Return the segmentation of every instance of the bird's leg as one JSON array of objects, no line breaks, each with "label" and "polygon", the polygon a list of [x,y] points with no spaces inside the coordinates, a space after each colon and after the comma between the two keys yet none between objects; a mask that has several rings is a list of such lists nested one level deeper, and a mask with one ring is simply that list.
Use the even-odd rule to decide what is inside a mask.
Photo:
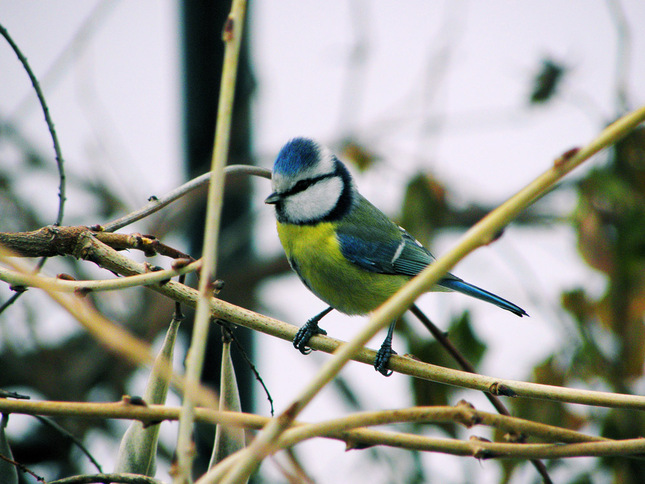
[{"label": "bird's leg", "polygon": [[334,308],[328,307],[323,311],[310,319],[301,327],[294,338],[293,343],[294,347],[299,350],[303,354],[309,354],[312,350],[307,344],[312,336],[319,334],[327,335],[326,331],[322,329],[318,326],[318,322]]},{"label": "bird's leg", "polygon": [[392,348],[392,338],[396,323],[395,319],[390,325],[388,329],[387,335],[380,348],[377,353],[374,364],[375,370],[387,377],[388,377],[394,372],[387,368],[391,355],[397,353]]}]

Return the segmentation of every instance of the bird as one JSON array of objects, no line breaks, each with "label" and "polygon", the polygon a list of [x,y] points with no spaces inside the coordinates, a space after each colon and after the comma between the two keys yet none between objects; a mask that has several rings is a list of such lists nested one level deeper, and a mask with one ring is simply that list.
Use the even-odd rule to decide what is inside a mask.
[{"label": "bird", "polygon": [[[294,337],[293,345],[304,354],[309,353],[308,342],[313,335],[326,333],[317,323],[333,309],[348,315],[367,315],[381,305],[413,277],[435,261],[435,257],[407,231],[393,222],[380,210],[360,194],[349,170],[330,149],[309,138],[298,137],[290,140],[281,148],[274,162],[271,179],[272,192],[264,201],[275,207],[278,235],[290,265],[305,286],[329,307],[306,322]],[[464,281],[448,272],[430,291],[455,291],[491,303],[520,317],[528,315],[522,308],[490,292]],[[395,353],[392,347],[392,337],[396,321],[393,321],[374,362],[375,369],[387,377],[393,372],[388,368],[390,356]]]}]

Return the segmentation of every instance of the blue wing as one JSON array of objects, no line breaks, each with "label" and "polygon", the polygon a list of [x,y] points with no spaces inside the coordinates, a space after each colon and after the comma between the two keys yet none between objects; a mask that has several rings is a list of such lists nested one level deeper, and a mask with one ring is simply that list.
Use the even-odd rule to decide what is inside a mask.
[{"label": "blue wing", "polygon": [[354,233],[343,233],[339,232],[337,236],[343,256],[353,263],[368,271],[386,274],[415,276],[436,259],[432,255],[404,230],[397,227],[398,231],[397,237],[383,238],[379,240],[374,237],[365,238],[365,235],[373,235],[373,229],[360,236]]},{"label": "blue wing", "polygon": [[[407,232],[392,222],[379,210],[363,198],[337,227],[337,237],[341,252],[346,259],[367,271],[385,274],[415,276],[435,260],[432,254]],[[522,308],[490,292],[468,283],[449,273],[438,284],[446,289],[456,291],[490,303],[520,316],[528,315]]]}]

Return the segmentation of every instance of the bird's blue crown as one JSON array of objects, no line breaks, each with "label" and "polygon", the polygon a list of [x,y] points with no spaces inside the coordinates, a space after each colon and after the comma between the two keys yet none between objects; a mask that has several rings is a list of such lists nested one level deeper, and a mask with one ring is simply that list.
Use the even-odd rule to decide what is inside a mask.
[{"label": "bird's blue crown", "polygon": [[275,161],[273,171],[280,174],[288,176],[294,176],[303,171],[314,168],[320,159],[320,147],[316,142],[310,139],[300,137],[291,140],[285,144],[279,153]]}]

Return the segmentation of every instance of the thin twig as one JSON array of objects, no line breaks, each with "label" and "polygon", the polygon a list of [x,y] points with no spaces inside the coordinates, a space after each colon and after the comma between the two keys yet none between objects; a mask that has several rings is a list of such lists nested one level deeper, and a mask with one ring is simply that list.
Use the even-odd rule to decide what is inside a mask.
[{"label": "thin twig", "polygon": [[[52,138],[59,175],[59,196],[58,212],[56,218],[55,225],[61,225],[64,217],[64,206],[66,199],[66,179],[62,152],[55,129],[53,121],[50,116],[48,107],[39,83],[27,60],[4,26],[0,24],[0,33],[6,40],[14,51],[30,79],[34,88],[42,109],[48,129]],[[0,309],[0,314],[8,307],[21,297],[22,292],[18,292],[11,297]],[[43,256],[37,264],[37,270],[40,270],[46,262],[47,258]]]},{"label": "thin twig", "polygon": [[44,424],[52,428],[63,435],[66,438],[72,441],[88,458],[96,468],[99,473],[103,473],[101,466],[98,462],[93,456],[81,440],[72,434],[67,430],[54,421],[49,418],[42,416],[38,415],[34,415],[34,417]]},{"label": "thin twig", "polygon": [[59,174],[59,198],[58,213],[56,219],[55,225],[61,225],[63,220],[64,212],[64,206],[66,198],[66,189],[64,163],[61,149],[55,129],[53,121],[50,116],[49,109],[38,81],[27,60],[4,26],[0,25],[0,33],[6,40],[14,51],[24,68],[31,81],[39,101],[53,142]]},{"label": "thin twig", "polygon": [[[349,416],[317,423],[303,423],[295,421],[276,444],[275,449],[291,446],[308,439],[320,437],[344,441],[352,448],[380,445],[384,445],[407,449],[433,451],[458,455],[473,455],[473,446],[455,439],[433,438],[399,432],[373,430],[364,427],[400,423],[439,423],[454,422],[469,428],[476,426],[486,426],[506,432],[525,433],[556,444],[564,449],[560,457],[577,457],[585,455],[613,455],[640,454],[645,452],[645,439],[612,440],[518,418],[499,415],[474,409],[463,401],[454,406],[420,407],[357,413]],[[179,419],[181,408],[162,405],[133,405],[122,402],[113,403],[0,400],[0,412],[10,413],[87,418],[138,420],[145,423]],[[273,419],[249,413],[221,411],[197,407],[195,411],[197,420],[205,423],[259,429]],[[499,454],[488,457],[532,458],[531,453],[553,453],[553,444],[493,443],[488,449]],[[602,444],[595,447],[571,447],[580,444]]]},{"label": "thin twig", "polygon": [[227,331],[231,339],[254,375],[256,379],[262,387],[269,402],[270,406],[270,414],[273,418],[274,414],[274,402],[268,389],[264,381],[260,375],[259,372],[254,364],[250,359],[247,353],[238,340],[231,329],[227,327],[223,327],[224,330]]},{"label": "thin twig", "polygon": [[[198,270],[201,266],[201,259],[178,269],[167,269],[149,272],[137,275],[103,280],[68,280],[59,278],[40,276],[39,280],[47,283],[51,289],[64,292],[74,292],[84,294],[88,292],[109,291],[153,284],[162,282],[176,276],[193,272]],[[5,281],[15,287],[25,288],[33,284],[33,280],[30,276],[26,276],[21,272],[4,269],[0,268],[0,280]]]},{"label": "thin twig", "polygon": [[14,294],[6,301],[0,306],[0,314],[13,304],[14,304],[16,300],[20,298],[23,293],[27,290],[23,287],[14,287],[15,294]]},{"label": "thin twig", "polygon": [[1,454],[0,455],[0,459],[4,460],[15,467],[22,472],[30,475],[36,479],[37,481],[45,483],[45,479],[43,477],[39,476],[28,468],[23,464],[7,457]]},{"label": "thin twig", "polygon": [[224,171],[228,157],[233,105],[242,33],[245,18],[246,0],[233,0],[230,13],[223,28],[223,39],[225,44],[224,61],[222,71],[221,86],[215,130],[214,145],[210,171],[212,175],[207,196],[206,217],[203,244],[203,263],[200,275],[196,308],[192,336],[186,364],[186,388],[183,396],[182,415],[179,425],[177,448],[177,473],[174,477],[175,484],[186,484],[192,482],[191,473],[194,454],[192,439],[195,400],[193,389],[197,388],[201,377],[211,316],[210,302],[212,298],[212,285],[216,272],[217,254],[224,185]]},{"label": "thin twig", "polygon": [[[139,209],[123,216],[102,226],[103,231],[108,232],[113,232],[152,214],[196,189],[208,183],[211,177],[211,171],[195,178],[172,190],[160,198],[154,196],[150,197],[148,203]],[[271,173],[269,169],[247,165],[230,165],[225,167],[224,172],[227,176],[242,174],[253,175],[266,178],[271,178]]]}]

